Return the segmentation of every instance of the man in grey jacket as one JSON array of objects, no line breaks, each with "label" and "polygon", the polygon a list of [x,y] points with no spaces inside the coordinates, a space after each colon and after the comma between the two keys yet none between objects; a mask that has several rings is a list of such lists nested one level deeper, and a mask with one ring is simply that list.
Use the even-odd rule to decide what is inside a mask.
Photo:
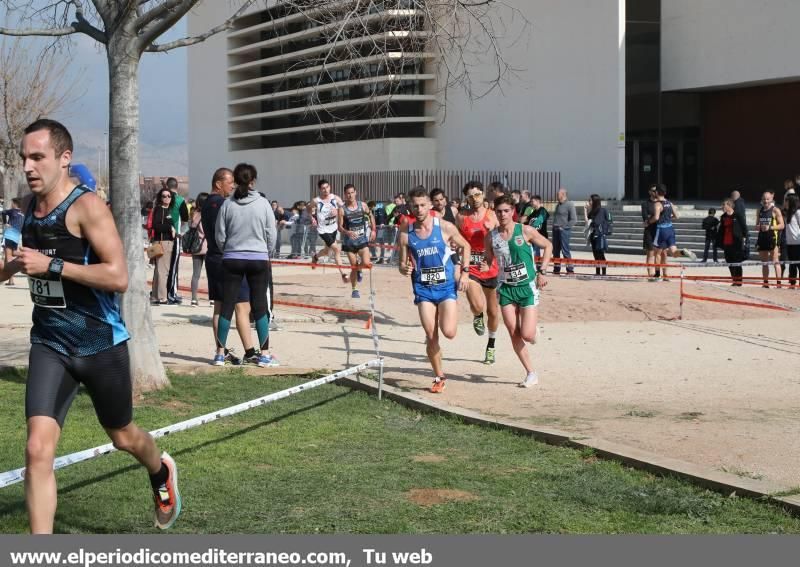
[{"label": "man in grey jacket", "polygon": [[[567,199],[567,192],[565,188],[560,188],[557,194],[557,204],[553,216],[553,259],[559,258],[563,255],[564,258],[571,259],[570,241],[571,231],[577,220],[575,204]],[[555,262],[553,269],[553,274],[559,274],[561,269],[561,263]],[[571,264],[567,264],[566,269],[567,273],[574,273],[574,266]]]}]

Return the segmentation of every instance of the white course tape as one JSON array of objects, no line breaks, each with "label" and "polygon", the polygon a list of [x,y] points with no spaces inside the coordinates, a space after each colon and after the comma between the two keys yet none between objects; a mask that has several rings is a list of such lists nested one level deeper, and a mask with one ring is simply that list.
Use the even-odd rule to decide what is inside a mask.
[{"label": "white course tape", "polygon": [[[212,422],[222,418],[234,415],[259,406],[285,398],[291,395],[323,385],[352,374],[355,374],[363,370],[382,366],[382,360],[374,359],[362,364],[342,371],[246,402],[171,425],[149,432],[152,437],[157,438]],[[112,443],[104,445],[56,458],[54,464],[54,470],[58,470],[67,466],[117,451]],[[21,482],[24,478],[25,467],[0,473],[0,489]]]}]

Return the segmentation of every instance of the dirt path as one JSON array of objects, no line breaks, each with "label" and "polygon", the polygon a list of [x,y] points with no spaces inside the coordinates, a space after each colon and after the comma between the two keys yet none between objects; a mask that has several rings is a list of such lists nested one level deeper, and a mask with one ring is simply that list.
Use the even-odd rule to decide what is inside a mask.
[{"label": "dirt path", "polygon": [[[449,404],[565,430],[577,436],[597,437],[751,478],[764,478],[789,486],[800,486],[800,475],[795,462],[800,449],[800,335],[800,315],[722,304],[691,301],[684,306],[684,321],[673,321],[678,313],[678,283],[583,281],[558,277],[543,295],[540,317],[545,332],[541,342],[531,348],[541,385],[527,390],[516,387],[524,375],[501,325],[497,341],[498,362],[493,366],[482,365],[485,338],[474,335],[466,301],[460,301],[461,317],[457,339],[442,344],[449,383],[443,396]],[[368,360],[375,355],[371,336],[362,318],[328,312],[277,306],[281,330],[272,335],[273,350],[283,365],[292,368],[339,368]],[[432,377],[408,282],[391,268],[374,270],[381,352],[386,358],[386,382],[425,395]],[[155,317],[164,360],[169,364],[208,363],[213,348],[210,325],[211,308],[204,302],[202,307],[174,306],[156,308]],[[353,300],[334,270],[284,266],[275,268],[277,299],[351,309],[368,309],[368,299]],[[25,288],[0,289],[0,307],[5,313],[0,349],[0,364],[26,364],[30,304]],[[723,299],[750,301],[763,300],[800,307],[800,291],[745,289],[747,297],[731,294],[728,289],[693,285],[693,292]],[[719,269],[707,271],[722,276],[726,271]]]}]

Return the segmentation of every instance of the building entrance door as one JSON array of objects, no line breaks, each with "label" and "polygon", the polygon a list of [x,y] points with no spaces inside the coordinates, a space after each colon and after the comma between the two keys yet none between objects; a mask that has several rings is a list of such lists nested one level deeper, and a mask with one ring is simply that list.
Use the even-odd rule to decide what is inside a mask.
[{"label": "building entrance door", "polygon": [[660,145],[656,139],[633,139],[626,146],[626,198],[636,201],[644,199],[648,188],[657,183],[666,184],[668,195],[676,199],[695,199],[699,197],[699,155],[697,142],[689,140],[663,140]]}]

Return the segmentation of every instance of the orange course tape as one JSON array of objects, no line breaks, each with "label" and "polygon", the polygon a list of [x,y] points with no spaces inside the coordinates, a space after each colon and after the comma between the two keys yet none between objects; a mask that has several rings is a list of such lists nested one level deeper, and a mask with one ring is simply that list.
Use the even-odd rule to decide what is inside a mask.
[{"label": "orange course tape", "polygon": [[[365,326],[367,330],[371,329],[372,323],[372,317],[369,311],[350,310],[325,306],[319,306],[308,304],[292,302],[280,300],[274,300],[273,304],[280,305],[298,307],[310,309],[327,311],[337,313],[357,315],[362,316],[366,316],[367,320]],[[181,291],[191,291],[191,287],[179,285],[178,288]],[[208,293],[207,289],[198,288],[198,292],[207,295]],[[148,281],[148,284],[152,285],[152,281]]]},{"label": "orange course tape", "polygon": [[691,294],[682,293],[680,297],[699,301],[704,301],[727,304],[733,305],[753,307],[773,310],[785,312],[791,312],[791,309],[786,308],[773,305],[764,304],[740,301],[714,298],[693,295]]}]

